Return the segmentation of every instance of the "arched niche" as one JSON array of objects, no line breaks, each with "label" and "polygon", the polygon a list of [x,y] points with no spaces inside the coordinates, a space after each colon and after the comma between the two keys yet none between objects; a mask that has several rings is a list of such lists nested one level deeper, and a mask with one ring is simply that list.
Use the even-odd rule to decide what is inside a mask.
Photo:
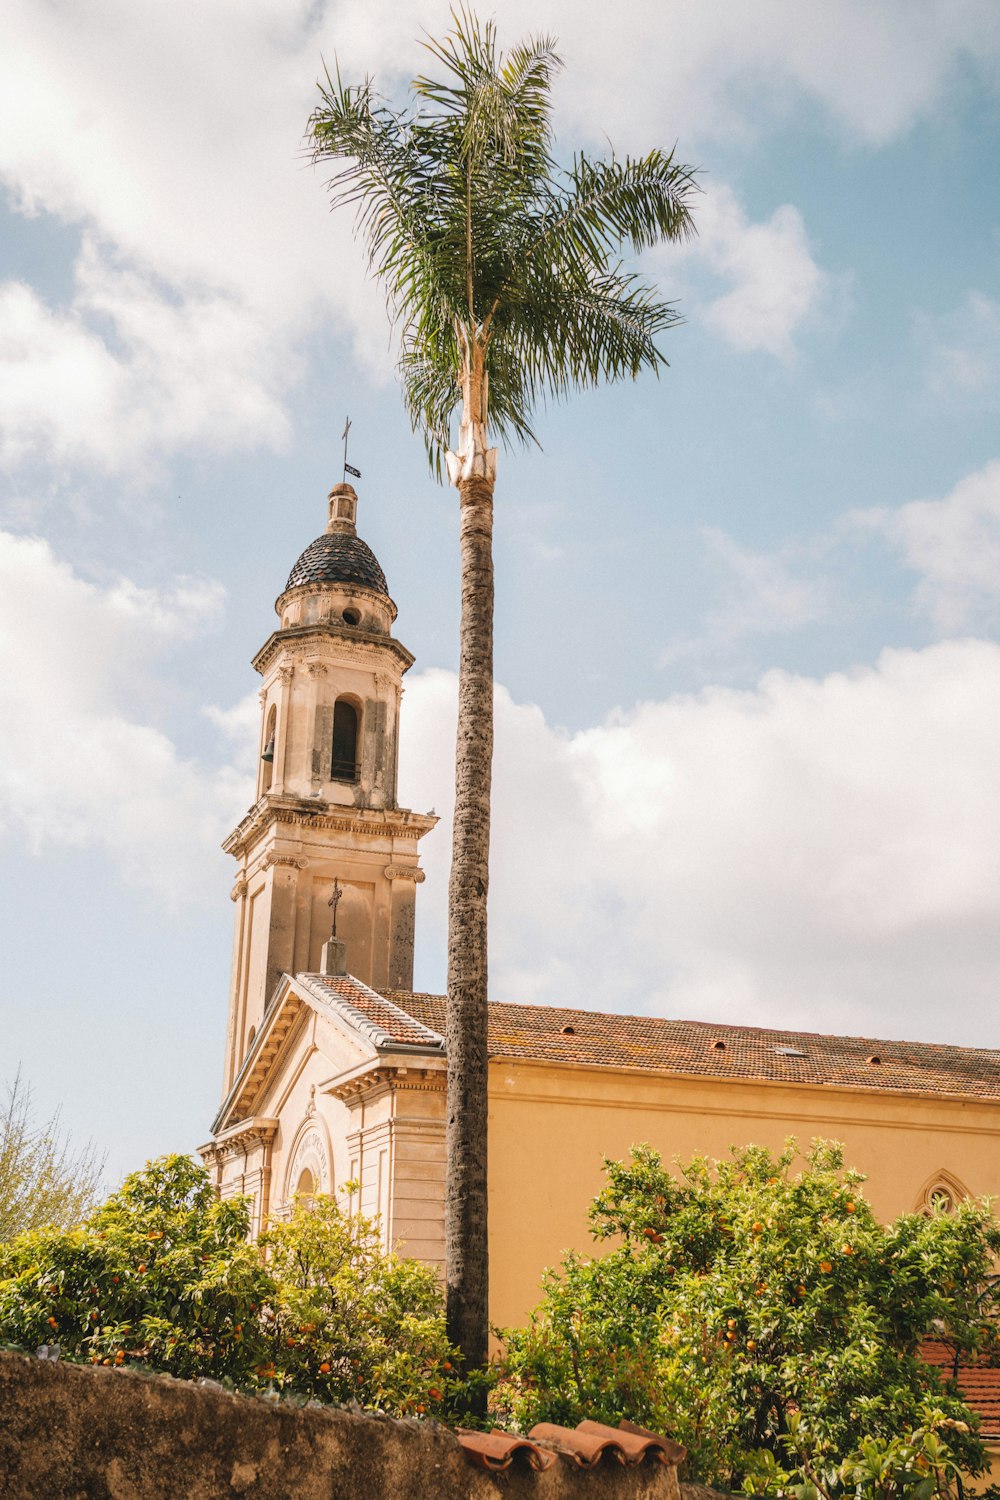
[{"label": "arched niche", "polygon": [[285,1214],[291,1211],[297,1195],[311,1199],[321,1194],[328,1195],[333,1193],[335,1186],[332,1148],[328,1131],[324,1122],[315,1112],[303,1120],[294,1136],[285,1171],[282,1193],[282,1206]]},{"label": "arched niche", "polygon": [[944,1169],[939,1169],[928,1178],[921,1191],[915,1208],[917,1212],[930,1213],[935,1205],[947,1212],[952,1212],[962,1200],[970,1196],[967,1188],[951,1173]]}]

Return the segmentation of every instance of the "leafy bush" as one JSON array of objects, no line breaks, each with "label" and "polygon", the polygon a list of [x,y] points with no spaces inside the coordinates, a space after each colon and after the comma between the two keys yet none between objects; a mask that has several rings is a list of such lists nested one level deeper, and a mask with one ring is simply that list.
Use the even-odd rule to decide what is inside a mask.
[{"label": "leafy bush", "polygon": [[201,1375],[248,1384],[265,1355],[268,1343],[257,1315],[275,1290],[257,1249],[247,1242],[249,1220],[243,1199],[217,1200],[205,1172],[185,1156],[167,1156],[128,1177],[122,1187],[77,1230],[37,1230],[0,1247],[0,1336],[30,1348],[57,1344],[65,1358],[107,1364],[139,1362],[181,1377]]},{"label": "leafy bush", "polygon": [[976,1475],[986,1468],[986,1454],[957,1390],[920,1359],[917,1349],[923,1336],[948,1337],[966,1354],[983,1349],[994,1335],[983,1291],[1000,1239],[987,1202],[965,1202],[952,1214],[906,1215],[883,1227],[860,1192],[863,1176],[844,1169],[841,1147],[818,1141],[794,1175],[795,1143],[778,1155],[754,1146],[733,1152],[729,1162],[696,1158],[672,1176],[649,1146],[634,1147],[630,1162],[606,1162],[608,1182],[590,1211],[594,1237],[619,1242],[602,1258],[567,1255],[560,1271],[546,1273],[543,1300],[526,1329],[507,1331],[494,1403],[500,1418],[520,1426],[544,1419],[573,1424],[585,1415],[614,1423],[624,1417],[673,1435],[688,1447],[690,1475],[732,1489],[758,1468],[762,1449],[782,1472],[792,1458],[786,1445],[793,1427],[827,1471],[869,1442],[890,1441],[922,1428],[928,1402],[938,1408],[958,1467]]},{"label": "leafy bush", "polygon": [[[788,1453],[787,1467],[777,1462],[771,1451],[760,1450],[743,1482],[745,1493],[794,1500],[917,1500],[962,1500],[964,1493],[961,1469],[949,1440],[968,1430],[967,1425],[928,1405],[924,1412],[921,1426],[907,1435],[878,1440],[868,1439],[839,1463],[833,1462],[799,1415],[790,1412],[784,1443]],[[996,1495],[993,1486],[985,1494]]]},{"label": "leafy bush", "polygon": [[432,1268],[382,1251],[376,1226],[360,1217],[345,1215],[329,1197],[297,1205],[289,1221],[274,1227],[258,1245],[248,1243],[248,1209],[243,1199],[217,1200],[204,1170],[184,1156],[169,1156],[128,1177],[123,1186],[76,1231],[41,1230],[0,1246],[0,1339],[32,1349],[57,1344],[63,1359],[117,1365],[137,1363],[182,1377],[206,1376],[247,1388],[270,1388],[402,1414],[440,1412],[455,1388],[439,1285]]},{"label": "leafy bush", "polygon": [[266,1318],[276,1343],[274,1379],[327,1401],[349,1402],[398,1413],[442,1412],[452,1375],[454,1354],[446,1338],[439,1280],[430,1266],[383,1251],[376,1227],[370,1221],[343,1213],[332,1198],[320,1197],[309,1207],[298,1206],[288,1222],[275,1225],[262,1241],[278,1291]]}]

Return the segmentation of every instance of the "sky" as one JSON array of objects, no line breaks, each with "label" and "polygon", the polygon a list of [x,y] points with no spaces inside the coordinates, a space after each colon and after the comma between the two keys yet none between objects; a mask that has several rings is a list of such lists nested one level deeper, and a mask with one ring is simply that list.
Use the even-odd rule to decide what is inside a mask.
[{"label": "sky", "polygon": [[[557,154],[670,148],[699,170],[695,241],[648,252],[639,263],[686,319],[664,342],[670,369],[540,411],[541,448],[501,454],[496,495],[497,706],[490,988],[495,998],[1000,1048],[1000,185],[1000,10],[992,0],[622,0],[505,0],[495,13],[503,45],[540,30],[558,37]],[[219,1099],[231,939],[231,864],[218,845],[251,801],[258,709],[251,657],[274,627],[273,604],[296,557],[322,528],[349,412],[361,531],[380,559],[399,610],[396,633],[416,656],[404,700],[400,800],[443,819],[422,846],[428,878],[419,893],[415,986],[442,989],[458,623],[456,494],[435,484],[402,409],[383,304],[344,213],[334,215],[302,140],[324,64],[397,98],[428,62],[420,38],[448,29],[447,5],[399,0],[86,0],[7,0],[0,80],[0,637],[5,698],[0,763],[0,1081],[21,1069],[39,1111],[106,1153],[109,1183],[150,1156],[204,1142]]]}]

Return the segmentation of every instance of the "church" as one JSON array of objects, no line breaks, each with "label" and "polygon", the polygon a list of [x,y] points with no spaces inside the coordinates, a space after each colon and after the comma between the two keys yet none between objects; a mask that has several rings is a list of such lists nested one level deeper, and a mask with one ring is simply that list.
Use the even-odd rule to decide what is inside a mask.
[{"label": "church", "polygon": [[[232,964],[222,1102],[201,1154],[221,1194],[244,1193],[252,1200],[254,1229],[287,1211],[296,1194],[334,1193],[345,1206],[378,1217],[385,1243],[439,1266],[443,1260],[446,1053],[443,997],[412,992],[420,841],[433,831],[437,818],[399,807],[396,790],[403,679],[414,658],[393,634],[396,612],[381,566],[357,532],[357,494],[344,482],[329,494],[326,530],[299,556],[275,605],[279,623],[252,661],[261,678],[257,799],[223,845],[236,862]],[[649,1142],[665,1156],[724,1155],[731,1145],[826,1137],[844,1141],[849,1163],[868,1173],[867,1195],[882,1218],[968,1194],[1000,1194],[1000,1052],[602,1013],[600,993],[552,996],[558,1007],[491,1002],[489,1042],[491,1319],[499,1325],[521,1322],[537,1300],[541,1272],[569,1248],[588,1249],[587,1207],[601,1183],[603,1158],[625,1156],[634,1142]]]}]

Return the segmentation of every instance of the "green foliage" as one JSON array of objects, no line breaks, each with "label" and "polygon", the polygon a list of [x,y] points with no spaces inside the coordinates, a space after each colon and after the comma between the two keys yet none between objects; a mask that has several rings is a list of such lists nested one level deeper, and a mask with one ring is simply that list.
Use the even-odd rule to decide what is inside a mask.
[{"label": "green foliage", "polygon": [[780,1465],[788,1460],[787,1440],[796,1422],[828,1469],[869,1442],[886,1442],[922,1427],[928,1401],[954,1424],[949,1436],[958,1464],[968,1473],[982,1472],[986,1457],[958,1391],[918,1357],[924,1336],[946,1337],[967,1354],[989,1346],[994,1332],[983,1290],[1000,1246],[1000,1232],[985,1201],[961,1203],[954,1214],[906,1215],[883,1227],[861,1193],[862,1175],[844,1169],[841,1147],[817,1141],[796,1173],[794,1141],[780,1156],[754,1146],[735,1151],[727,1162],[696,1158],[671,1176],[653,1149],[636,1146],[629,1162],[606,1162],[607,1181],[590,1214],[594,1236],[612,1243],[599,1259],[568,1255],[560,1271],[546,1273],[543,1301],[526,1329],[509,1331],[495,1401],[501,1416],[521,1426],[543,1419],[574,1423],[585,1415],[614,1423],[624,1417],[673,1435],[688,1446],[690,1473],[709,1482],[737,1488],[764,1450]]},{"label": "green foliage", "polygon": [[562,170],[553,158],[551,85],[561,64],[550,37],[531,38],[501,55],[494,26],[460,8],[445,39],[425,43],[442,76],[413,81],[414,106],[398,111],[370,82],[348,86],[328,75],[309,125],[314,161],[337,163],[330,184],[332,207],[350,206],[401,333],[401,376],[411,421],[424,434],[432,464],[439,469],[463,373],[481,355],[489,383],[475,420],[489,421],[503,441],[534,439],[530,423],[537,399],[664,365],[656,339],[680,319],[672,306],[658,298],[653,282],[623,269],[618,252],[692,234],[693,172],[660,149],[638,158],[592,159],[580,153]]},{"label": "green foliage", "polygon": [[405,1414],[442,1413],[447,1392],[452,1388],[453,1351],[445,1336],[440,1284],[432,1267],[383,1251],[376,1226],[362,1218],[345,1214],[332,1198],[320,1197],[308,1208],[300,1204],[289,1221],[273,1227],[262,1242],[279,1292],[267,1317],[276,1348],[274,1378],[282,1384],[330,1402],[355,1401],[365,1407]]},{"label": "green foliage", "polygon": [[121,1366],[134,1362],[181,1377],[207,1376],[249,1389],[264,1388],[402,1414],[440,1413],[458,1390],[445,1333],[440,1287],[431,1267],[384,1252],[373,1223],[342,1212],[330,1197],[298,1203],[288,1222],[274,1226],[258,1245],[248,1242],[248,1208],[243,1198],[217,1200],[204,1170],[185,1156],[164,1156],[135,1174],[76,1230],[37,1230],[0,1247],[0,1340],[32,1349],[57,1345],[64,1359]]},{"label": "green foliage", "polygon": [[962,1469],[953,1448],[954,1436],[968,1431],[967,1424],[928,1404],[922,1414],[921,1426],[904,1436],[866,1440],[838,1464],[831,1461],[825,1445],[815,1439],[806,1422],[795,1411],[789,1414],[785,1443],[789,1467],[778,1462],[770,1450],[756,1454],[743,1485],[746,1494],[774,1496],[778,1500],[845,1500],[849,1496],[864,1500],[963,1500]]},{"label": "green foliage", "polygon": [[47,1224],[65,1228],[79,1222],[94,1204],[104,1164],[91,1145],[73,1152],[57,1115],[39,1125],[32,1120],[31,1095],[18,1074],[6,1092],[6,1098],[0,1109],[0,1243]]},{"label": "green foliage", "polygon": [[255,1369],[268,1355],[269,1345],[257,1315],[274,1290],[257,1248],[247,1243],[248,1217],[243,1200],[217,1201],[204,1171],[184,1156],[167,1156],[128,1177],[121,1188],[77,1230],[37,1230],[0,1248],[0,1336],[29,1348],[57,1344],[65,1358],[107,1364],[138,1362],[185,1378],[200,1375],[252,1384]]}]

